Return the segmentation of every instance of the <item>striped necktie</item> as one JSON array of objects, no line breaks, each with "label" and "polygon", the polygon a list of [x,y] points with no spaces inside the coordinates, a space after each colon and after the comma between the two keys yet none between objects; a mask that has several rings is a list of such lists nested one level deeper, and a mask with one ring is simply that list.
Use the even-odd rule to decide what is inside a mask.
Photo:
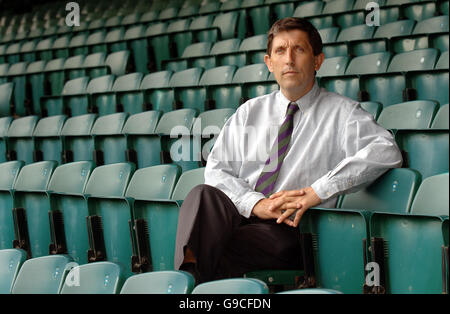
[{"label": "striped necktie", "polygon": [[260,175],[255,187],[255,191],[263,193],[267,197],[272,194],[280,169],[287,152],[293,129],[293,118],[299,107],[295,102],[291,102],[288,107],[287,113],[285,119],[278,132],[277,140],[275,142],[270,152],[270,154]]}]

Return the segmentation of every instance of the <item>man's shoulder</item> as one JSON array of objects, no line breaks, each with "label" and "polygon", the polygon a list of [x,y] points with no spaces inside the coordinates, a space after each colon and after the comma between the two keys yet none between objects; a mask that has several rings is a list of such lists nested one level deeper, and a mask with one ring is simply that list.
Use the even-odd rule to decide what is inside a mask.
[{"label": "man's shoulder", "polygon": [[349,112],[354,111],[355,107],[359,105],[358,101],[343,95],[330,91],[326,90],[325,88],[321,88],[321,91],[319,95],[320,99],[320,102],[327,105],[328,109],[333,108],[334,110],[338,110],[342,111],[343,110]]},{"label": "man's shoulder", "polygon": [[275,100],[276,102],[277,95],[279,91],[275,91],[271,92],[273,93],[266,94],[259,96],[257,96],[248,100],[239,107],[238,110],[244,110],[248,112],[255,110],[260,110],[262,105],[263,106],[268,106],[272,105]]}]

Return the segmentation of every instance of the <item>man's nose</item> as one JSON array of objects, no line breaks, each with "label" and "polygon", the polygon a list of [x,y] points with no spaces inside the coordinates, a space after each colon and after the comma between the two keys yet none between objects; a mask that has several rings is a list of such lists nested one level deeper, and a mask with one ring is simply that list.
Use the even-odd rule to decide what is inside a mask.
[{"label": "man's nose", "polygon": [[288,53],[285,54],[286,60],[285,59],[286,63],[286,64],[293,65],[294,63],[295,58],[294,55],[294,50],[290,48],[288,48],[286,52]]}]

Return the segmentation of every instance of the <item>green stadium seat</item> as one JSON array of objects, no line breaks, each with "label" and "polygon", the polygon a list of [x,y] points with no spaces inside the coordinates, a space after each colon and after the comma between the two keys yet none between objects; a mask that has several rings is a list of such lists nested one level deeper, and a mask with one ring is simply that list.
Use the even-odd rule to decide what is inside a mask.
[{"label": "green stadium seat", "polygon": [[30,259],[24,262],[16,278],[12,291],[13,294],[58,294],[71,264],[71,259],[64,255],[53,255],[51,256],[46,256]]},{"label": "green stadium seat", "polygon": [[450,49],[449,38],[446,32],[442,32],[444,33],[434,33],[429,35],[429,40],[431,44],[431,47],[434,48],[439,49],[441,53],[445,53],[444,52],[449,50]]},{"label": "green stadium seat", "polygon": [[160,22],[149,25],[145,32],[144,36],[148,37],[148,43],[151,48],[151,52],[149,56],[148,55],[148,60],[154,62],[154,64],[149,64],[148,67],[149,69],[154,70],[161,71],[162,68],[161,63],[162,60],[166,60],[171,58],[171,53],[169,47],[169,36],[166,34],[168,23]]},{"label": "green stadium seat", "polygon": [[387,72],[393,72],[421,70],[428,70],[433,69],[436,62],[438,53],[437,49],[430,48],[426,49],[422,49],[401,53],[394,55],[394,56],[389,65]]},{"label": "green stadium seat", "polygon": [[390,106],[383,109],[377,121],[382,126],[387,129],[425,129],[430,128],[433,119],[440,105],[433,101],[419,100],[417,101],[411,101]]},{"label": "green stadium seat", "polygon": [[430,129],[428,130],[398,130],[395,136],[396,141],[403,154],[403,167],[408,167],[416,170],[420,172],[422,176],[422,180],[428,177],[445,172],[448,172],[449,166],[449,157],[448,153],[449,147],[449,135],[448,130],[442,130]]},{"label": "green stadium seat", "polygon": [[77,266],[76,266],[68,273],[65,281],[61,289],[60,294],[115,294],[119,293],[124,281],[121,268],[117,264],[109,262],[98,262]]},{"label": "green stadium seat", "polygon": [[[133,213],[136,220],[134,223],[148,226],[149,234],[138,245],[138,252],[150,252],[144,248],[149,246],[151,253],[151,259],[147,255],[147,260],[151,260],[152,267],[153,271],[170,270],[174,269],[175,242],[177,229],[178,214],[182,201],[193,187],[204,182],[204,168],[200,168],[184,172],[176,183],[179,173],[177,172],[177,178],[167,178],[165,184],[163,180],[154,180],[157,190],[165,191],[164,197],[151,197],[148,189],[142,192],[142,183],[140,189],[136,191],[137,185],[134,186],[134,193],[130,182],[129,190],[130,196],[135,199]],[[158,168],[154,167],[146,169],[164,169],[161,165]],[[167,168],[173,171],[180,168]],[[142,260],[142,255],[138,260]],[[141,180],[145,178],[141,176]],[[163,173],[158,176],[161,177]]]},{"label": "green stadium seat", "polygon": [[85,55],[74,55],[76,56],[68,57],[64,63],[64,67],[66,78],[69,80],[75,79],[84,76],[86,76],[86,69],[83,68],[83,63],[85,60]]},{"label": "green stadium seat", "polygon": [[174,45],[171,49],[175,53],[174,57],[181,57],[184,51],[189,45],[193,43],[193,34],[190,32],[183,32],[184,30],[188,30],[190,25],[190,19],[180,19],[169,23],[166,32],[169,36],[169,42]]},{"label": "green stadium seat", "polygon": [[41,115],[40,98],[45,95],[45,75],[43,72],[45,67],[46,61],[37,61],[29,64],[27,68],[27,82],[28,86],[31,91],[30,99],[27,98],[28,101],[31,101],[32,105],[30,109],[32,114]]},{"label": "green stadium seat", "polygon": [[345,71],[345,75],[357,75],[379,73],[384,73],[388,67],[391,56],[391,52],[381,52],[357,57],[352,59],[348,65],[347,69]]},{"label": "green stadium seat", "polygon": [[171,111],[174,98],[173,90],[169,87],[169,83],[172,76],[172,71],[161,71],[153,73],[147,74],[143,79],[140,88],[144,94],[144,103],[145,111],[153,109],[154,110],[159,110],[163,112]]},{"label": "green stadium seat", "polygon": [[365,24],[366,20],[366,15],[364,10],[358,10],[360,11],[355,11],[347,13],[348,12],[343,12],[336,15],[335,18],[336,23],[339,27],[344,29],[350,27],[358,25]]},{"label": "green stadium seat", "polygon": [[449,104],[444,104],[446,105],[441,106],[433,120],[433,122],[431,126],[431,128],[436,129],[449,129]]},{"label": "green stadium seat", "polygon": [[33,133],[35,145],[34,157],[34,161],[51,160],[57,161],[58,165],[62,163],[62,150],[63,152],[62,142],[60,138],[60,134],[63,127],[65,121],[67,117],[63,115],[54,116],[40,119],[37,124]]},{"label": "green stadium seat", "polygon": [[310,2],[301,3],[297,6],[293,14],[294,17],[303,17],[301,18],[312,16],[320,15],[322,12],[323,7],[325,3],[326,2],[318,1],[308,1]]},{"label": "green stadium seat", "polygon": [[377,120],[381,112],[383,107],[382,104],[381,104],[377,102],[365,101],[366,102],[361,102],[360,104],[362,108],[373,115],[375,121],[376,120]]},{"label": "green stadium seat", "polygon": [[442,52],[439,58],[437,63],[436,64],[435,69],[449,69],[449,52],[447,51],[443,51],[445,52]]},{"label": "green stadium seat", "polygon": [[448,32],[449,30],[449,17],[448,15],[444,15],[442,16],[438,16],[423,20],[417,23],[414,29],[412,34],[424,34],[442,32]]},{"label": "green stadium seat", "polygon": [[91,136],[91,130],[96,118],[96,114],[86,114],[69,118],[64,125],[61,134],[64,149],[62,158],[64,163],[75,161],[88,160],[93,160],[94,142],[93,138]]},{"label": "green stadium seat", "polygon": [[130,257],[132,254],[132,244],[129,234],[129,229],[128,222],[131,218],[129,199],[124,197],[130,179],[135,169],[134,165],[130,163],[116,163],[109,165],[101,166],[94,169],[89,179],[84,193],[87,194],[87,202],[89,211],[88,224],[89,245],[88,258],[88,262],[107,261],[119,264],[122,269],[125,279],[131,275],[131,268]]},{"label": "green stadium seat", "polygon": [[206,37],[207,41],[214,41],[233,38],[243,38],[247,37],[246,34],[245,25],[244,26],[241,24],[245,24],[245,18],[246,18],[245,11],[241,10],[242,11],[236,11],[224,12],[217,15],[214,20],[212,27],[220,30],[220,37],[214,37],[219,35],[213,35],[218,32],[214,29],[212,34],[210,34]]},{"label": "green stadium seat", "polygon": [[161,161],[160,153],[162,149],[160,138],[155,132],[157,124],[158,123],[162,113],[159,111],[147,111],[131,115],[126,121],[122,131],[126,138],[127,144],[127,161],[135,163],[135,164],[139,169],[156,165],[160,165]]},{"label": "green stadium seat", "polygon": [[399,168],[395,169],[391,169],[377,179],[368,186],[354,193],[344,195],[342,202],[339,207],[343,209],[353,209],[366,210],[374,212],[403,213],[405,214],[409,212],[418,188],[419,188],[421,177],[417,171],[406,168]]},{"label": "green stadium seat", "polygon": [[0,181],[0,218],[2,222],[0,226],[0,250],[9,249],[13,248],[13,242],[15,237],[14,230],[14,223],[11,209],[13,208],[13,187],[20,170],[24,163],[20,161],[12,161],[10,162],[6,162],[0,163],[0,170],[2,174]]},{"label": "green stadium seat", "polygon": [[126,161],[126,157],[125,153],[126,149],[126,140],[122,133],[122,129],[128,116],[128,113],[115,113],[110,115],[101,116],[96,120],[92,128],[91,134],[94,139],[94,160],[98,166],[99,165],[117,163]]},{"label": "green stadium seat", "polygon": [[254,35],[258,35],[262,34],[266,35],[270,28],[272,24],[271,18],[271,9],[269,5],[265,5],[265,0],[244,0],[241,7],[246,9],[251,22],[252,32]]},{"label": "green stadium seat", "polygon": [[318,31],[324,44],[328,43],[332,43],[336,41],[337,36],[340,30],[340,28],[338,27],[331,27],[329,28],[319,29]]},{"label": "green stadium seat", "polygon": [[167,20],[175,18],[177,16],[179,9],[180,8],[174,7],[169,7],[161,11],[158,17],[159,20]]},{"label": "green stadium seat", "polygon": [[12,120],[12,117],[1,117],[0,120],[0,162],[4,162],[7,161],[6,154],[7,151],[5,138],[10,125]]},{"label": "green stadium seat", "polygon": [[19,271],[19,270],[26,259],[26,252],[16,249],[1,249],[0,252],[0,294],[10,294],[12,290],[14,282]]},{"label": "green stadium seat", "polygon": [[449,83],[449,74],[448,69],[441,69],[437,70],[430,70],[409,72],[405,75],[408,83],[408,96],[410,96],[410,99],[417,99],[432,100],[437,101],[441,105],[445,104],[449,102],[449,94],[446,89]]},{"label": "green stadium seat", "polygon": [[175,72],[185,70],[191,67],[196,67],[209,68],[215,66],[215,61],[214,57],[205,57],[209,55],[212,43],[206,42],[201,42],[199,43],[195,43],[187,46],[180,58],[176,59],[171,59],[163,62],[163,67],[167,70]]},{"label": "green stadium seat", "polygon": [[88,47],[84,44],[86,44],[88,35],[87,33],[83,32],[72,37],[69,43],[68,47],[69,51],[69,55],[83,55],[88,54]]},{"label": "green stadium seat", "polygon": [[[51,50],[52,47],[54,42],[54,38],[49,38],[43,39],[39,42],[37,44],[35,49],[37,56],[35,57],[39,60],[43,60],[48,61],[53,59],[53,56]],[[36,60],[34,60],[32,58],[31,62]]]},{"label": "green stadium seat", "polygon": [[43,116],[49,116],[66,114],[67,116],[78,115],[87,113],[89,103],[85,95],[87,86],[89,79],[88,77],[82,77],[70,80],[65,83],[64,88],[61,95],[57,96],[42,96],[40,99],[41,112]]},{"label": "green stadium seat", "polygon": [[[360,40],[366,40],[372,38],[374,31],[374,27],[367,26],[366,24],[362,24],[341,29],[341,30],[336,40],[339,42],[347,41]],[[341,1],[339,0],[332,0],[335,1]]]},{"label": "green stadium seat", "polygon": [[118,27],[120,28],[115,28],[111,30],[106,34],[105,39],[106,48],[106,52],[117,52],[122,50],[126,50],[127,48],[126,42],[123,41],[125,33],[125,28],[123,27]]},{"label": "green stadium seat", "polygon": [[437,11],[437,7],[436,3],[432,2],[427,2],[423,3],[413,3],[407,4],[402,7],[403,15],[407,18],[411,20],[419,21],[434,17],[435,16]]},{"label": "green stadium seat", "polygon": [[449,196],[447,192],[449,185],[449,173],[443,173],[426,178],[421,184],[414,199],[411,209],[411,214],[417,215],[440,216],[449,216]]},{"label": "green stadium seat", "polygon": [[3,64],[0,64],[0,83],[2,83],[2,84],[7,82],[7,78],[6,76],[8,72],[9,66],[8,62]]},{"label": "green stadium seat", "polygon": [[46,82],[50,86],[46,88],[49,92],[50,91],[49,95],[60,95],[63,89],[64,85],[64,72],[63,68],[65,60],[64,58],[59,58],[48,61],[44,69]]},{"label": "green stadium seat", "polygon": [[7,74],[9,81],[14,82],[14,89],[13,93],[14,107],[15,113],[20,116],[28,115],[27,114],[30,103],[26,103],[26,69],[29,63],[25,62],[22,62],[13,64],[9,67],[8,74]]},{"label": "green stadium seat", "polygon": [[234,278],[232,279],[227,279],[212,281],[200,284],[196,286],[192,292],[192,294],[268,294],[269,289],[266,284],[262,281],[257,279],[247,278]]},{"label": "green stadium seat", "polygon": [[83,194],[89,178],[95,166],[92,161],[81,161],[79,162],[67,163],[56,168],[52,176],[48,185],[48,191],[51,209],[49,217],[52,222],[50,226],[51,235],[51,245],[49,248],[51,254],[58,254],[67,253],[77,264],[86,264],[88,261],[87,256],[87,252],[89,248],[89,241],[86,226],[86,218],[89,214],[84,194]]},{"label": "green stadium seat", "polygon": [[3,83],[5,84],[0,84],[0,116],[9,116],[11,112],[12,100],[13,93],[14,87],[14,83]]},{"label": "green stadium seat", "polygon": [[203,72],[203,68],[192,68],[186,70],[180,71],[173,74],[169,82],[169,87],[174,90],[174,98],[173,109],[189,108],[197,110],[201,112],[204,111],[204,102],[206,99],[206,91],[203,87],[199,87],[198,84],[201,76]]},{"label": "green stadium seat", "polygon": [[190,273],[181,271],[154,271],[146,273],[139,274],[129,277],[124,284],[121,290],[120,294],[190,294],[194,287],[194,278]]},{"label": "green stadium seat", "polygon": [[245,66],[240,68],[235,72],[232,82],[234,84],[242,84],[242,96],[249,99],[266,94],[278,89],[278,85],[273,83],[272,81],[267,81],[269,75],[269,71],[265,63],[254,64]]},{"label": "green stadium seat", "polygon": [[[93,78],[108,74],[107,69],[103,68],[105,64],[106,54],[103,52],[99,52],[97,53],[93,53],[85,56],[84,60],[81,67],[77,71],[77,75],[86,76]],[[69,75],[75,71],[75,69],[69,70]]]},{"label": "green stadium seat", "polygon": [[317,77],[335,76],[344,75],[345,72],[348,64],[350,60],[349,57],[345,57],[341,56],[343,57],[338,57],[326,58],[323,63],[319,70],[318,72],[317,70]]},{"label": "green stadium seat", "polygon": [[199,83],[199,85],[207,87],[207,101],[211,104],[208,109],[238,108],[242,95],[242,88],[240,84],[231,84],[233,78],[237,67],[232,65],[227,65],[218,67],[205,71]]},{"label": "green stadium seat", "polygon": [[13,120],[10,126],[6,135],[7,139],[7,147],[8,149],[7,154],[8,160],[23,160],[26,164],[33,163],[33,157],[34,145],[32,137],[33,132],[38,120],[38,116],[28,116],[26,117],[20,118]]},{"label": "green stadium seat", "polygon": [[106,33],[106,29],[100,29],[90,34],[87,38],[85,43],[86,49],[84,50],[84,54],[87,54],[87,52],[93,53],[104,52],[102,53],[106,53],[108,52],[106,46],[107,45],[104,45]]},{"label": "green stadium seat", "polygon": [[92,79],[89,83],[86,89],[87,93],[90,94],[90,107],[87,111],[97,113],[101,116],[114,113],[116,112],[116,103],[110,103],[110,97],[104,93],[112,91],[111,90],[115,79],[115,75],[105,75]]},{"label": "green stadium seat", "polygon": [[26,42],[20,47],[19,55],[20,53],[19,59],[27,62],[32,62],[36,61],[36,56],[34,50],[35,52],[36,44],[36,40],[30,40]]},{"label": "green stadium seat", "polygon": [[403,36],[410,35],[415,25],[415,21],[409,20],[399,20],[401,21],[392,22],[387,24],[381,25],[378,27],[373,36],[373,38],[390,38],[396,36]]},{"label": "green stadium seat", "polygon": [[[381,103],[385,107],[398,103],[401,103],[405,101],[404,96],[404,91],[406,88],[406,80],[405,76],[401,73],[387,73],[383,74],[372,74],[364,75],[360,76],[360,85],[361,91],[363,91],[365,95],[365,101],[375,101]],[[391,91],[387,94],[386,91]]]},{"label": "green stadium seat", "polygon": [[68,58],[69,56],[69,46],[71,38],[71,35],[65,35],[59,37],[55,39],[51,48],[51,52],[55,59],[56,58]]},{"label": "green stadium seat", "polygon": [[22,43],[21,42],[17,42],[15,43],[9,44],[6,50],[6,54],[5,55],[7,62],[11,64],[18,63],[20,62],[20,51]]},{"label": "green stadium seat", "polygon": [[37,257],[44,256],[49,254],[50,234],[50,227],[48,213],[50,209],[50,205],[47,193],[47,186],[53,172],[57,165],[56,161],[43,161],[24,166],[21,170],[14,185],[14,204],[13,213],[16,237],[14,241],[14,247],[23,249],[27,251],[31,257]]},{"label": "green stadium seat", "polygon": [[239,53],[239,48],[241,44],[241,40],[237,38],[232,38],[234,39],[229,39],[216,42],[212,48],[209,54],[215,56],[218,65],[235,65],[239,67],[247,64],[247,55],[245,54]]}]

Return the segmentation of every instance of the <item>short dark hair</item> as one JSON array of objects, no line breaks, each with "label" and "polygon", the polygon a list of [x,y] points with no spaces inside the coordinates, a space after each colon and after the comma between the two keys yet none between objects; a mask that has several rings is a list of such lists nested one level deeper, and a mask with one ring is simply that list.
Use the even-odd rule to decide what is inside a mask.
[{"label": "short dark hair", "polygon": [[305,19],[294,17],[289,17],[278,20],[274,23],[268,33],[267,49],[267,53],[270,57],[272,46],[273,38],[279,33],[284,31],[295,30],[299,30],[304,31],[308,34],[309,42],[312,47],[314,56],[319,55],[322,51],[323,47],[322,40],[319,33],[315,27],[311,23]]}]

